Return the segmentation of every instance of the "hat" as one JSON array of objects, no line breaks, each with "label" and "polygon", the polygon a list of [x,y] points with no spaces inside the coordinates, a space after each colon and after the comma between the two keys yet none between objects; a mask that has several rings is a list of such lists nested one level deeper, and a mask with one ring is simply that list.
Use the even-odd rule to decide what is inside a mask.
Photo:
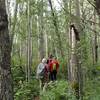
[{"label": "hat", "polygon": [[46,58],[43,58],[42,61],[42,63],[46,63],[47,62]]},{"label": "hat", "polygon": [[49,57],[49,58],[53,58],[54,57],[51,53]]}]

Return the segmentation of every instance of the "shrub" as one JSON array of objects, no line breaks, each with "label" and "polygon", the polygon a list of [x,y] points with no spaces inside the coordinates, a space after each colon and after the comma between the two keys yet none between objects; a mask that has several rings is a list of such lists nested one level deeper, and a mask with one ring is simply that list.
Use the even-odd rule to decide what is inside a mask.
[{"label": "shrub", "polygon": [[20,89],[17,90],[19,91],[16,91],[15,96],[15,100],[35,100],[33,99],[37,96],[39,96],[39,86],[38,81],[34,79],[35,80],[31,81],[28,83],[25,82],[22,84]]},{"label": "shrub", "polygon": [[58,81],[60,82],[50,84],[45,92],[41,92],[40,97],[41,99],[39,100],[75,100],[75,96],[73,95],[72,91],[70,91],[68,87],[70,86],[68,85],[67,81],[63,81],[65,80],[61,81]]}]

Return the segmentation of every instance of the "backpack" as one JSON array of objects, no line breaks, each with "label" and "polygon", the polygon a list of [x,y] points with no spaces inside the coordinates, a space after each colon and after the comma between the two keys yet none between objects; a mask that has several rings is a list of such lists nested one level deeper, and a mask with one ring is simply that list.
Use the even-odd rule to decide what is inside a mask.
[{"label": "backpack", "polygon": [[41,72],[40,71],[39,76],[44,77],[45,73],[45,68],[43,68]]},{"label": "backpack", "polygon": [[39,75],[42,79],[44,77],[45,73],[45,65],[44,65],[41,63],[39,67],[40,71],[39,70]]},{"label": "backpack", "polygon": [[53,70],[56,70],[56,63],[53,63]]}]

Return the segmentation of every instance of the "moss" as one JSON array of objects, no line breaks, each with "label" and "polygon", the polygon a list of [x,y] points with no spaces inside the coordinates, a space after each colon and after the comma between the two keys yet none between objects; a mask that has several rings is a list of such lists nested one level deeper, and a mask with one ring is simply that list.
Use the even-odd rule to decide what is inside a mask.
[{"label": "moss", "polygon": [[77,99],[79,99],[79,85],[77,81],[73,81],[72,83],[71,81],[71,88],[73,89]]},{"label": "moss", "polygon": [[79,89],[79,85],[78,82],[74,81],[75,82],[71,82],[71,85],[72,89],[76,90]]}]

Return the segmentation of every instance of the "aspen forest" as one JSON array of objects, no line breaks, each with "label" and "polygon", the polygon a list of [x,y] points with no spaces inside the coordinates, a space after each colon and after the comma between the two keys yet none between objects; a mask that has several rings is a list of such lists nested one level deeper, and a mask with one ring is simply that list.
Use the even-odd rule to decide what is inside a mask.
[{"label": "aspen forest", "polygon": [[[100,100],[100,0],[0,0],[0,100]],[[54,67],[54,62],[55,64],[56,67]],[[40,73],[40,68],[42,68]]]}]

